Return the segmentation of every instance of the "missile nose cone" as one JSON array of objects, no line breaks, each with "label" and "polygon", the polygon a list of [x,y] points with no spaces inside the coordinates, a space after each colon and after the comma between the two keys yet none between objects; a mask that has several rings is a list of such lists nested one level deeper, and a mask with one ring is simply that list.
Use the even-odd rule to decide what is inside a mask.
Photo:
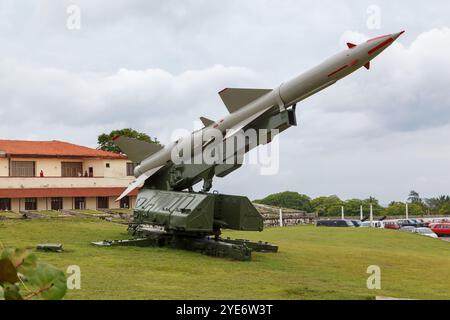
[{"label": "missile nose cone", "polygon": [[401,31],[401,32],[396,33],[392,35],[392,37],[395,41],[396,40],[404,33],[405,33],[405,31]]}]

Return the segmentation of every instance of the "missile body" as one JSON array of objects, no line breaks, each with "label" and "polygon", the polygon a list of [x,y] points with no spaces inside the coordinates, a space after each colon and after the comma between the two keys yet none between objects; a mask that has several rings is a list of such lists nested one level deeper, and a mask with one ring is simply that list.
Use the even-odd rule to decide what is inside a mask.
[{"label": "missile body", "polygon": [[[214,128],[219,130],[224,134],[226,139],[271,108],[278,106],[282,110],[292,106],[312,95],[332,85],[343,78],[364,66],[369,70],[371,61],[393,43],[404,31],[397,33],[375,38],[358,45],[347,43],[349,48],[327,59],[317,66],[261,96],[216,122],[202,129]],[[170,161],[173,152],[190,149],[193,134],[189,137],[184,137],[175,142],[170,144],[142,161],[140,165],[135,168],[136,181],[123,193],[122,197],[144,182],[149,177]]]}]

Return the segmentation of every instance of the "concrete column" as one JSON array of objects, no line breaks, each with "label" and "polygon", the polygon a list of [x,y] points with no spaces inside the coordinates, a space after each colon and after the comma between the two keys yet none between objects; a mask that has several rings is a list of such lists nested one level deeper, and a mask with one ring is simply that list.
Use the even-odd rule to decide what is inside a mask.
[{"label": "concrete column", "polygon": [[373,204],[370,204],[370,222],[372,228],[373,220]]},{"label": "concrete column", "polygon": [[405,209],[405,213],[406,219],[409,219],[409,205],[406,201]]},{"label": "concrete column", "polygon": [[283,227],[283,215],[281,207],[279,210],[279,221],[280,227]]}]

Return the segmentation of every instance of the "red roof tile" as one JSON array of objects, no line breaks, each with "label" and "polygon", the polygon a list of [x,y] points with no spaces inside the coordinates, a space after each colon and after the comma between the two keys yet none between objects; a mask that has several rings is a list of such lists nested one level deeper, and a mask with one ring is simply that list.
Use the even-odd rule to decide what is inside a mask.
[{"label": "red roof tile", "polygon": [[[9,198],[13,199],[24,198],[35,198],[58,197],[117,197],[121,195],[125,188],[115,187],[110,188],[41,188],[19,189],[0,189],[0,198]],[[139,193],[137,189],[129,194],[131,196],[135,196]]]},{"label": "red roof tile", "polygon": [[14,156],[53,157],[71,157],[94,158],[117,159],[126,159],[126,156],[110,152],[103,151],[60,141],[30,141],[8,140],[0,140],[0,151],[4,151],[8,155]]}]

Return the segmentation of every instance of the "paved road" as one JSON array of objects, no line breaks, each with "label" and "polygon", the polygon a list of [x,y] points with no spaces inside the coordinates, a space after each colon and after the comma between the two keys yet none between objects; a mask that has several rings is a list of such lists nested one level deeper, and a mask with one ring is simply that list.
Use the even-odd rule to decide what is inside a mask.
[{"label": "paved road", "polygon": [[445,241],[450,242],[450,237],[445,237],[441,238],[441,239]]}]

